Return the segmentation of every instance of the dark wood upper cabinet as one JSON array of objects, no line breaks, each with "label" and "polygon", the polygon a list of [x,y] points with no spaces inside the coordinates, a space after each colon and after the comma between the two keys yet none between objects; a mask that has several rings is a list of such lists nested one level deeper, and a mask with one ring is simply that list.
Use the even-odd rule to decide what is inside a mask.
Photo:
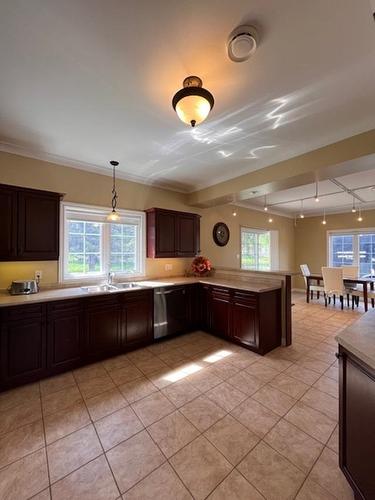
[{"label": "dark wood upper cabinet", "polygon": [[58,260],[59,254],[59,212],[61,195],[57,193],[21,188],[13,186],[0,185],[0,221],[2,229],[0,233],[0,261]]},{"label": "dark wood upper cabinet", "polygon": [[200,216],[197,214],[174,211],[156,208],[153,208],[146,211],[147,217],[147,257],[152,258],[195,257],[200,251]]}]

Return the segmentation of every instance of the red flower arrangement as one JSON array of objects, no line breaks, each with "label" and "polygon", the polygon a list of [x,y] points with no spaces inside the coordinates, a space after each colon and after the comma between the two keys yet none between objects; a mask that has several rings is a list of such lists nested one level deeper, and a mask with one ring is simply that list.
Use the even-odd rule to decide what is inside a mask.
[{"label": "red flower arrangement", "polygon": [[207,258],[202,256],[199,256],[195,257],[192,263],[191,268],[194,275],[202,276],[206,276],[208,275],[212,268],[211,261]]}]

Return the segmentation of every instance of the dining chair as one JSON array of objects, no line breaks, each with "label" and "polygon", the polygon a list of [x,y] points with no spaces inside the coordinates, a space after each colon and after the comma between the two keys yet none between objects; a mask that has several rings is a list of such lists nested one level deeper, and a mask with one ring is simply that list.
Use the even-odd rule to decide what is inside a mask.
[{"label": "dining chair", "polygon": [[[348,307],[349,305],[349,294],[355,297],[357,308],[359,304],[359,299],[362,295],[363,298],[363,286],[355,284],[356,283],[350,284],[346,283],[346,288],[348,292],[347,297]],[[359,275],[359,266],[353,265],[348,265],[342,266],[344,278],[357,278]],[[350,293],[353,291],[361,293]]]},{"label": "dining chair", "polygon": [[339,267],[322,267],[322,274],[324,283],[325,301],[325,305],[327,308],[327,298],[329,303],[331,302],[331,298],[333,298],[334,305],[336,300],[336,296],[338,296],[340,300],[341,305],[341,309],[343,309],[344,301],[344,295],[346,295],[347,291],[344,284],[343,273],[343,268]]},{"label": "dining chair", "polygon": [[[320,296],[320,292],[324,293],[324,288],[323,286],[319,284],[315,285],[310,285],[310,289],[311,299],[313,299],[313,294],[315,290],[317,293],[317,297],[319,300]],[[307,288],[307,283],[306,276],[310,276],[312,274],[311,273],[307,264],[301,264],[300,267],[305,283],[305,287]]]}]

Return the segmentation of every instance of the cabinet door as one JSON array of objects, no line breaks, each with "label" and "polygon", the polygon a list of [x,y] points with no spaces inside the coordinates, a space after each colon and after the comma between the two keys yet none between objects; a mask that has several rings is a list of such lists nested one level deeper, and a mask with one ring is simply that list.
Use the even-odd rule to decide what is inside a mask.
[{"label": "cabinet door", "polygon": [[174,334],[187,331],[189,328],[189,306],[185,287],[175,287],[164,290],[165,304],[167,316],[166,320],[167,320],[168,335]]},{"label": "cabinet door", "polygon": [[29,318],[31,319],[26,318],[15,321],[4,322],[2,326],[1,335],[1,359],[2,385],[5,387],[27,383],[40,378],[46,374],[46,333],[45,324],[42,317]]},{"label": "cabinet door", "polygon": [[356,494],[356,498],[370,499],[375,497],[374,455],[375,443],[374,423],[375,419],[375,371],[350,355],[340,348],[340,416],[339,420],[340,436],[340,466],[351,484]]},{"label": "cabinet door", "polygon": [[25,191],[18,191],[18,260],[58,260],[59,254],[59,196],[52,194],[40,192]]},{"label": "cabinet door", "polygon": [[125,297],[125,303],[123,307],[122,328],[122,340],[123,346],[129,346],[150,342],[153,338],[153,307],[152,292],[148,291],[144,293],[130,294]]},{"label": "cabinet door", "polygon": [[211,330],[211,312],[212,308],[211,303],[211,288],[207,285],[200,285],[199,302],[199,324],[202,329],[209,331]]},{"label": "cabinet door", "polygon": [[62,371],[78,365],[82,357],[83,342],[82,313],[81,303],[77,302],[62,301],[55,304],[49,305],[47,326],[47,365],[50,370],[55,371]]},{"label": "cabinet door", "polygon": [[101,305],[99,300],[94,307],[94,304],[87,307],[86,313],[85,330],[85,353],[89,359],[97,358],[101,358],[111,354],[115,354],[120,348],[120,312],[118,304],[109,302]]},{"label": "cabinet door", "polygon": [[211,306],[211,329],[214,334],[219,335],[223,337],[229,337],[230,333],[231,306],[230,295],[229,291],[220,290],[212,289]]},{"label": "cabinet door", "polygon": [[199,217],[194,215],[181,213],[176,216],[176,256],[183,257],[195,257],[199,251]]},{"label": "cabinet door", "polygon": [[6,261],[15,260],[17,253],[16,249],[17,245],[17,231],[16,227],[17,221],[17,192],[10,187],[4,186],[0,186],[0,229],[1,227],[0,236],[0,261]]},{"label": "cabinet door", "polygon": [[156,214],[156,253],[155,257],[175,257],[176,228],[176,218],[174,213],[159,211]]},{"label": "cabinet door", "polygon": [[235,297],[233,302],[232,311],[232,336],[237,341],[252,347],[257,347],[258,343],[257,341],[258,337],[258,323],[256,302],[249,300],[242,300]]}]

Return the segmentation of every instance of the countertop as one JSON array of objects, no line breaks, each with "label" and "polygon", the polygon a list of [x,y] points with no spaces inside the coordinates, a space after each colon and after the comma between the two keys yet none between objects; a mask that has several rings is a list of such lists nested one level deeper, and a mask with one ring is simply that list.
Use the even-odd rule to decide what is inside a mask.
[{"label": "countertop", "polygon": [[127,289],[121,289],[114,291],[86,292],[81,287],[44,289],[35,294],[11,296],[7,291],[0,292],[0,307],[4,307],[16,305],[63,300],[73,298],[81,298],[98,295],[104,295],[120,293],[126,293],[145,288],[156,288],[166,286],[174,286],[197,283],[201,283],[231,288],[258,293],[266,292],[282,288],[279,284],[261,283],[252,283],[240,280],[230,280],[215,278],[181,277],[158,279],[142,281],[137,281],[138,287]]},{"label": "countertop", "polygon": [[364,314],[361,318],[348,327],[339,334],[336,337],[337,342],[343,347],[372,368],[375,369],[375,310],[373,309]]}]

